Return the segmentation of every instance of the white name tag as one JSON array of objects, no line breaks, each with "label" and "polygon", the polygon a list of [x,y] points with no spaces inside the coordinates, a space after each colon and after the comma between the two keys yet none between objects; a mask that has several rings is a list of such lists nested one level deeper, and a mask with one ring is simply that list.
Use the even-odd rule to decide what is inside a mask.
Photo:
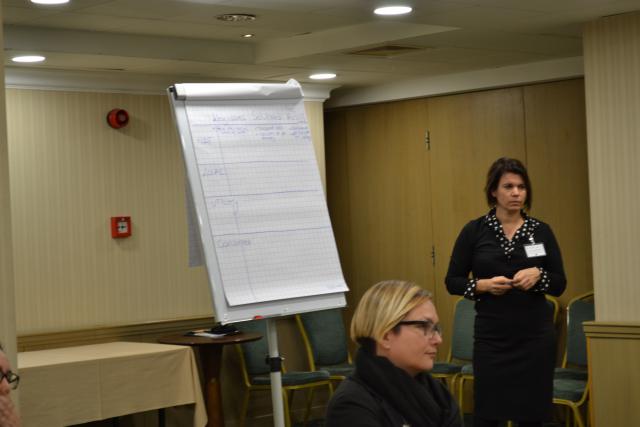
[{"label": "white name tag", "polygon": [[545,248],[543,243],[536,243],[534,244],[530,244],[524,245],[524,247],[526,254],[528,258],[539,257],[546,256],[546,253]]}]

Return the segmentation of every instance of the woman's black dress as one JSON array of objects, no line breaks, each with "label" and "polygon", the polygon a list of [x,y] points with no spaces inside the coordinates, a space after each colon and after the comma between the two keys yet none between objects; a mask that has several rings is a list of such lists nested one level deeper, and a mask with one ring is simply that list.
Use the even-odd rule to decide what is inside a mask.
[{"label": "woman's black dress", "polygon": [[[551,309],[547,305],[544,294],[561,295],[565,289],[566,281],[559,247],[551,229],[547,224],[523,214],[525,221],[510,242],[505,236],[493,209],[487,215],[470,222],[463,228],[454,246],[446,279],[447,288],[451,294],[462,295],[475,301],[476,313],[473,360],[474,376],[475,414],[483,419],[530,421],[542,421],[550,419],[552,415],[553,374],[555,365],[556,341]],[[527,292],[514,289],[501,296],[486,293],[475,295],[476,280],[502,276],[512,278],[519,270],[537,266],[541,271],[541,280]],[[545,256],[527,257],[524,245],[544,243]]]}]

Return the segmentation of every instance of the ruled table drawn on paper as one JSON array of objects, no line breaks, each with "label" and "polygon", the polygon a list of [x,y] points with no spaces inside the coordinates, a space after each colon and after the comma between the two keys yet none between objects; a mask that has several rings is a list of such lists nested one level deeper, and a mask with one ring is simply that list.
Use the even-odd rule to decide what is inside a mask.
[{"label": "ruled table drawn on paper", "polygon": [[288,100],[250,101],[224,101],[216,103],[188,100],[186,110],[209,221],[227,302],[230,306],[346,291],[317,165],[301,99]]}]

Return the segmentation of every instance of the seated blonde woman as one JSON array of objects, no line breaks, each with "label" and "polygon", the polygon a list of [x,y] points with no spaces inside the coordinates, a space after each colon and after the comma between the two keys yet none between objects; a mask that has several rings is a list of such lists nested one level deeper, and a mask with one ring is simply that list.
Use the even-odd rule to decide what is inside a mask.
[{"label": "seated blonde woman", "polygon": [[438,348],[442,341],[437,313],[429,292],[410,282],[398,281],[385,281],[376,284],[365,293],[355,311],[351,325],[351,338],[360,345],[355,360],[355,372],[340,385],[329,403],[326,420],[326,427],[389,427],[462,426],[459,409],[446,388],[425,372],[432,369]]}]

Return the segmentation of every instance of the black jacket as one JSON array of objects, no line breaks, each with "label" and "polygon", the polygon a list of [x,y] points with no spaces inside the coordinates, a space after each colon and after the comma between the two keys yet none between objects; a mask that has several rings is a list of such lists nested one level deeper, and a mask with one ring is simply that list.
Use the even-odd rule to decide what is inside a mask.
[{"label": "black jacket", "polygon": [[[343,381],[334,394],[328,406],[325,423],[325,427],[399,427],[408,426],[402,415],[392,406],[362,381],[358,379],[357,373]],[[445,396],[453,412],[444,425],[448,427],[461,427],[462,425],[460,413],[448,390],[439,382],[428,376],[429,383],[441,392],[441,396]],[[433,427],[432,426],[411,426],[409,427]]]},{"label": "black jacket", "polygon": [[326,427],[402,427],[405,423],[403,418],[399,413],[372,390],[363,383],[358,381],[354,377],[349,377],[341,383],[331,400],[329,404],[325,423]]}]

